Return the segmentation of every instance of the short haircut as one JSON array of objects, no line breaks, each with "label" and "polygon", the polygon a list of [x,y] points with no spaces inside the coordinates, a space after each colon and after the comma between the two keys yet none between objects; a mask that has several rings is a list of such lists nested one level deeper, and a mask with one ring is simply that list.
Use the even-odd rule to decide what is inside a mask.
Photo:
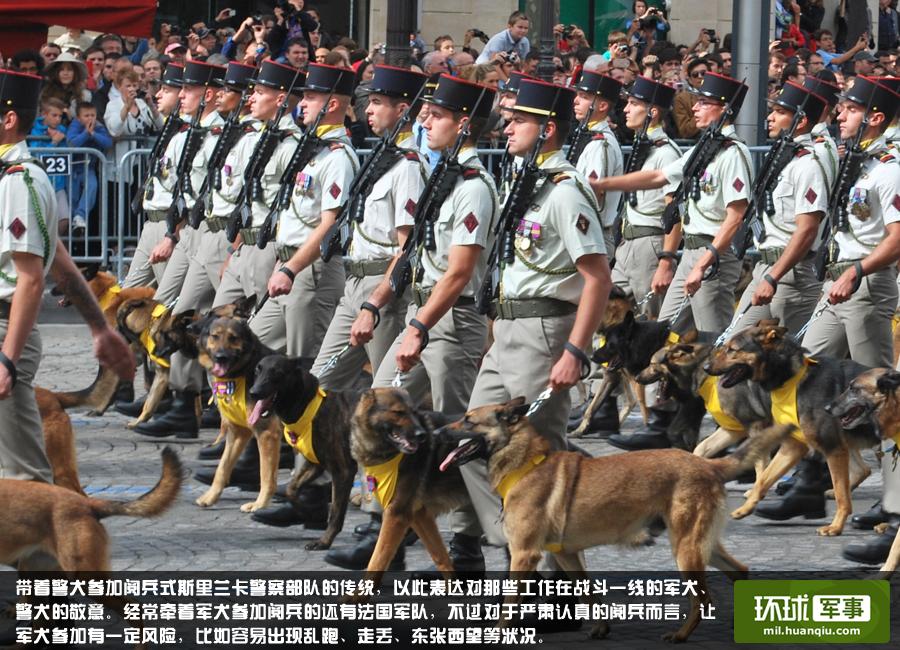
[{"label": "short haircut", "polygon": [[43,57],[37,51],[29,49],[17,51],[12,57],[11,62],[14,68],[18,69],[22,63],[27,61],[36,63],[38,74],[39,74],[43,71],[44,65]]},{"label": "short haircut", "polygon": [[48,110],[52,108],[61,111],[65,111],[68,105],[62,100],[56,97],[46,97],[40,101],[41,112]]},{"label": "short haircut", "polygon": [[96,112],[97,107],[90,102],[84,101],[79,101],[76,106],[76,114],[80,114],[83,110],[95,110]]},{"label": "short haircut", "polygon": [[510,14],[508,21],[508,25],[514,25],[517,21],[521,20],[530,21],[527,15],[522,11],[515,11]]},{"label": "short haircut", "polygon": [[826,29],[818,29],[813,34],[813,39],[817,41],[821,40],[824,35],[833,36],[833,34],[830,30]]},{"label": "short haircut", "polygon": [[309,45],[305,38],[299,37],[295,37],[286,41],[284,46],[284,50],[286,51],[295,45],[299,45],[305,49],[309,50]]},{"label": "short haircut", "polygon": [[607,36],[607,44],[627,43],[628,39],[626,33],[622,31],[610,31]]},{"label": "short haircut", "polygon": [[452,37],[448,35],[443,35],[436,38],[434,42],[434,49],[437,50],[441,49],[442,44],[447,41],[453,41]]},{"label": "short haircut", "polygon": [[37,117],[37,109],[19,109],[21,108],[12,109],[0,108],[0,118],[1,118],[10,112],[16,113],[19,122],[18,131],[18,135],[26,135],[30,133]]},{"label": "short haircut", "polygon": [[111,53],[106,53],[104,56],[104,61],[112,59],[112,60],[116,60],[120,58],[122,58],[123,55],[119,53],[115,52],[109,52]]},{"label": "short haircut", "polygon": [[777,60],[783,62],[787,61],[787,57],[781,52],[776,50],[769,53],[769,63],[773,60]]}]

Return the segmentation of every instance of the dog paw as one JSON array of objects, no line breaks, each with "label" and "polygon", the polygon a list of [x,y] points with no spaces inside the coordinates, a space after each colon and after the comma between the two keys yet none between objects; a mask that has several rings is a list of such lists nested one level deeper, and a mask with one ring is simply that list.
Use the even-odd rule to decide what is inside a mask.
[{"label": "dog paw", "polygon": [[266,508],[268,504],[255,502],[247,503],[240,506],[240,510],[245,513],[252,512]]},{"label": "dog paw", "polygon": [[738,508],[731,513],[731,517],[734,519],[742,519],[746,517],[752,513],[755,507],[745,505]]},{"label": "dog paw", "polygon": [[141,421],[139,420],[133,420],[126,423],[126,427],[129,429],[134,429],[137,425],[141,423]]},{"label": "dog paw", "polygon": [[826,490],[825,495],[826,499],[830,500],[834,500],[835,496],[834,493],[834,488]]},{"label": "dog paw", "polygon": [[317,541],[310,542],[305,545],[305,550],[326,550],[331,547],[331,543],[327,543],[320,540],[315,540]]},{"label": "dog paw", "polygon": [[210,491],[208,491],[202,495],[195,500],[195,504],[201,507],[209,507],[215,504],[218,500],[218,496],[214,494]]},{"label": "dog paw", "polygon": [[752,487],[744,492],[742,496],[746,499],[747,498],[749,498],[752,492]]},{"label": "dog paw", "polygon": [[890,524],[886,522],[875,525],[873,529],[876,534],[883,534],[890,528]]},{"label": "dog paw", "polygon": [[817,529],[817,533],[821,536],[837,536],[841,535],[843,527],[838,525],[830,524],[831,525],[824,526]]},{"label": "dog paw", "polygon": [[609,631],[609,627],[608,623],[604,622],[599,622],[590,630],[589,634],[589,638],[594,639],[603,639],[608,635]]},{"label": "dog paw", "polygon": [[669,632],[662,635],[662,640],[669,643],[683,643],[686,639],[686,635],[682,634],[680,630],[673,632]]}]

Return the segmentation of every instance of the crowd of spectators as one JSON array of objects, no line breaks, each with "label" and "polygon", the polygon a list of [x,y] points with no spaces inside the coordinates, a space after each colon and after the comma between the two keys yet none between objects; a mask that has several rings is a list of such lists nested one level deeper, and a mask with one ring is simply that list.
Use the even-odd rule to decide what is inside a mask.
[{"label": "crowd of spectators", "polygon": [[[383,61],[386,47],[380,42],[366,50],[350,38],[329,31],[316,8],[300,0],[280,0],[271,15],[236,16],[232,9],[223,9],[209,26],[201,21],[185,28],[162,21],[151,39],[138,39],[105,33],[94,39],[74,28],[35,51],[18,51],[4,63],[10,68],[43,75],[46,81],[41,98],[41,119],[35,124],[34,142],[47,146],[91,147],[119,160],[141,137],[155,134],[164,121],[156,107],[164,66],[194,58],[224,65],[231,59],[254,65],[267,57],[303,70],[310,61],[354,68],[359,82],[345,120],[358,146],[370,133],[364,116],[374,65]],[[556,24],[553,81],[567,85],[580,67],[605,72],[628,85],[639,75],[654,78],[679,90],[667,121],[668,131],[680,139],[690,139],[698,136],[692,113],[694,94],[708,72],[732,74],[731,34],[719,35],[713,27],[701,29],[693,43],[680,44],[670,41],[671,29],[666,11],[645,0],[634,0],[630,17],[598,43],[590,43],[582,26]],[[806,75],[821,75],[843,87],[857,74],[880,76],[896,74],[900,27],[895,0],[880,0],[878,16],[869,19],[867,30],[850,39],[853,13],[864,0],[840,0],[835,33],[822,27],[825,11],[822,0],[775,0],[776,30],[768,52],[769,95],[776,92],[788,80],[802,82]],[[531,23],[527,14],[518,11],[511,14],[505,28],[492,35],[473,27],[459,39],[444,33],[427,45],[418,34],[412,34],[407,65],[428,74],[447,73],[502,89],[514,70],[534,76],[541,58],[527,37]],[[80,185],[70,198],[73,226],[81,227],[96,201],[96,171],[85,157],[75,180]],[[620,109],[612,113],[611,120],[622,139],[629,140]],[[501,133],[499,128],[491,132],[495,146]]]}]

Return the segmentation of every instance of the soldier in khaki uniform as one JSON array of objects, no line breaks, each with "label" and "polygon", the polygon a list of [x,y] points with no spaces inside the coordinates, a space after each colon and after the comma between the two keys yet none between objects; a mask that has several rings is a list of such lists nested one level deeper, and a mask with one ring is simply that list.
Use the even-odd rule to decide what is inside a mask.
[{"label": "soldier in khaki uniform", "polygon": [[[741,263],[732,252],[731,241],[741,225],[752,182],[752,170],[748,148],[737,137],[732,121],[736,117],[746,92],[746,86],[737,80],[713,73],[707,73],[698,91],[700,98],[693,108],[698,127],[707,128],[719,121],[730,102],[733,109],[720,133],[726,139],[704,171],[697,178],[684,178],[684,168],[694,148],[661,170],[644,170],[616,178],[600,179],[594,184],[595,190],[617,189],[629,192],[683,182],[688,184],[687,199],[681,226],[684,250],[660,310],[659,320],[671,320],[673,329],[680,331],[688,330],[689,314],[693,314],[693,324],[700,331],[723,332],[731,321],[734,309],[734,288],[739,278]],[[625,449],[671,446],[666,431],[672,412],[652,406],[649,429],[629,436],[614,435],[609,438],[610,444]],[[714,265],[717,271],[704,281],[704,275]],[[690,312],[685,306],[687,296]]]},{"label": "soldier in khaki uniform", "polygon": [[816,77],[807,77],[804,82],[804,88],[826,100],[827,104],[826,108],[816,121],[811,131],[815,153],[826,169],[829,187],[832,185],[837,174],[838,164],[837,146],[828,130],[833,108],[837,105],[839,96],[841,92],[840,88],[827,80]]},{"label": "soldier in khaki uniform", "polygon": [[755,241],[761,258],[754,268],[751,282],[746,288],[738,304],[737,313],[743,313],[735,325],[734,331],[753,325],[760,320],[775,317],[792,332],[797,333],[813,313],[821,292],[821,283],[815,276],[815,252],[820,241],[824,217],[827,210],[829,189],[828,162],[818,158],[811,134],[813,120],[828,107],[825,99],[792,82],[786,82],[773,101],[768,119],[770,137],[777,138],[783,130],[789,129],[797,111],[802,109],[807,116],[801,118],[794,133],[794,156],[782,169],[770,197],[763,197],[762,240]]},{"label": "soldier in khaki uniform", "polygon": [[[610,112],[619,98],[623,85],[611,77],[584,69],[575,85],[577,93],[574,103],[574,117],[580,121],[590,112],[588,128],[592,136],[574,163],[579,173],[593,183],[597,179],[622,175],[624,168],[623,156],[620,145],[609,123],[608,118]],[[618,214],[618,209],[621,192],[616,191],[597,191],[596,194],[605,238],[606,248],[610,259],[614,259],[615,253],[613,226]]]},{"label": "soldier in khaki uniform", "polygon": [[[550,441],[553,449],[565,449],[565,428],[570,405],[569,388],[578,381],[589,362],[586,353],[604,311],[611,284],[604,239],[596,201],[586,179],[570,165],[560,151],[572,124],[574,93],[569,89],[536,80],[523,80],[506,132],[511,154],[526,156],[537,141],[544,123],[548,135],[538,159],[539,168],[548,175],[537,183],[530,207],[520,220],[516,232],[514,261],[503,267],[493,331],[494,341],[483,360],[468,408],[506,401],[521,395],[532,402],[548,387],[554,392],[530,418],[538,431]],[[491,544],[505,545],[506,541],[499,522],[500,500],[489,486],[485,461],[472,461],[460,467],[481,526]]]},{"label": "soldier in khaki uniform", "polygon": [[[187,124],[181,124],[178,132],[174,134],[168,143],[162,156],[156,163],[155,168],[147,170],[149,175],[144,186],[143,207],[146,217],[136,249],[127,275],[121,286],[126,288],[137,286],[150,286],[159,283],[162,279],[166,265],[166,261],[160,261],[154,264],[150,260],[154,249],[166,235],[166,213],[172,202],[172,189],[176,180],[174,172],[180,155],[180,145],[184,139],[183,129],[187,128]],[[162,86],[157,94],[158,108],[167,117],[177,109],[184,67],[176,64],[168,64],[162,79]],[[181,121],[178,115],[172,115],[170,119]]]},{"label": "soldier in khaki uniform", "polygon": [[[292,356],[312,357],[316,356],[344,286],[344,273],[341,259],[335,258],[326,263],[320,259],[320,244],[347,198],[347,193],[358,168],[358,160],[342,122],[353,90],[354,74],[350,69],[311,63],[306,79],[301,103],[305,128],[311,129],[324,105],[328,105],[315,134],[323,144],[306,166],[295,177],[290,206],[281,213],[276,236],[276,254],[279,262],[271,268],[267,288],[270,299],[253,320],[250,326],[263,342]],[[267,189],[267,202],[271,205],[283,174],[302,136],[295,134],[283,142],[275,152],[265,171],[265,186],[274,188],[270,199]]]}]

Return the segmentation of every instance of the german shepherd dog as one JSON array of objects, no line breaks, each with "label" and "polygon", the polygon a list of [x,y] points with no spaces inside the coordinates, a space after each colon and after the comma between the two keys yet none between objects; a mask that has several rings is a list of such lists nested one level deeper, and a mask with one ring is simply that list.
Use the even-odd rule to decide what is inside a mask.
[{"label": "german shepherd dog", "polygon": [[394,497],[384,508],[382,524],[374,551],[367,568],[367,577],[379,583],[410,527],[417,533],[438,569],[446,576],[453,575],[453,567],[446,547],[437,527],[436,517],[466,503],[470,499],[458,468],[442,471],[438,464],[459,444],[434,435],[435,423],[429,415],[417,411],[406,391],[390,388],[374,388],[363,393],[351,420],[351,454],[362,467],[381,465],[402,454],[395,479]]},{"label": "german shepherd dog", "polygon": [[[725,483],[762,457],[788,433],[789,427],[772,427],[742,447],[735,455],[720,459],[703,459],[680,450],[636,451],[595,458],[565,451],[552,451],[548,442],[525,417],[527,406],[521,397],[504,404],[483,406],[468,412],[462,420],[444,427],[440,432],[465,443],[452,450],[440,467],[450,469],[476,458],[487,458],[489,479],[495,491],[510,473],[533,467],[507,490],[503,508],[503,522],[511,555],[510,573],[531,574],[536,568],[545,548],[550,548],[562,568],[573,578],[588,577],[579,551],[600,545],[628,544],[652,521],[660,516],[666,524],[678,570],[699,582],[699,594],[691,598],[691,613],[679,629],[664,636],[669,641],[685,641],[700,621],[700,606],[710,600],[705,582],[705,568],[709,563],[726,573],[732,580],[748,577],[748,568],[731,556],[723,547],[719,536],[724,525]],[[605,621],[599,621],[591,633],[595,637],[604,637],[610,628]],[[517,603],[521,597],[511,596],[506,602]],[[647,481],[634,481],[635,476],[647,476]]]},{"label": "german shepherd dog", "polygon": [[[900,372],[886,368],[876,368],[865,371],[852,380],[848,388],[832,402],[825,407],[828,412],[840,419],[841,425],[846,429],[855,429],[861,426],[873,425],[882,439],[897,439],[900,434]],[[900,561],[900,536],[896,536],[887,559],[878,578],[887,579],[895,572]],[[876,528],[876,532],[883,533],[888,524],[879,524]]]},{"label": "german shepherd dog", "polygon": [[[820,535],[830,536],[839,535],[852,511],[849,469],[850,449],[870,447],[878,443],[873,426],[867,425],[844,431],[839,419],[825,410],[825,406],[843,392],[851,380],[865,370],[864,366],[849,360],[839,360],[823,357],[807,365],[807,372],[796,390],[796,410],[804,443],[792,437],[786,439],[745,502],[732,516],[739,518],[749,515],[771,486],[812,448],[825,455],[834,487],[837,510],[831,523],[818,529]],[[806,362],[803,348],[788,335],[787,329],[777,325],[777,321],[762,321],[756,325],[740,331],[714,352],[706,369],[710,374],[723,376],[720,385],[728,389],[746,380],[757,383],[765,391],[777,390],[804,368]]]},{"label": "german shepherd dog", "polygon": [[260,492],[255,501],[241,505],[242,512],[251,512],[268,507],[275,492],[282,430],[278,418],[263,414],[265,402],[255,402],[249,393],[256,380],[256,372],[261,359],[276,353],[261,343],[251,330],[246,320],[241,318],[217,317],[209,323],[200,336],[201,363],[209,363],[209,371],[226,386],[243,383],[244,394],[233,393],[224,398],[245,400],[247,422],[238,424],[222,416],[222,427],[225,437],[225,447],[216,470],[212,485],[195,503],[202,507],[209,507],[217,502],[228,483],[235,465],[251,438],[256,436],[260,457]]},{"label": "german shepherd dog", "polygon": [[[299,488],[318,477],[327,470],[332,476],[332,496],[327,528],[319,539],[305,545],[306,550],[322,550],[330,548],[335,537],[342,529],[356,473],[356,463],[350,452],[350,421],[359,398],[359,393],[348,391],[329,391],[324,398],[312,422],[312,448],[318,463],[307,463],[303,470],[293,477],[287,489],[288,497],[293,498]],[[291,358],[277,354],[262,357],[257,365],[253,384],[249,390],[249,397],[256,402],[250,424],[273,413],[284,423],[290,424],[298,421],[318,391],[318,379],[309,372],[308,360]]]}]

